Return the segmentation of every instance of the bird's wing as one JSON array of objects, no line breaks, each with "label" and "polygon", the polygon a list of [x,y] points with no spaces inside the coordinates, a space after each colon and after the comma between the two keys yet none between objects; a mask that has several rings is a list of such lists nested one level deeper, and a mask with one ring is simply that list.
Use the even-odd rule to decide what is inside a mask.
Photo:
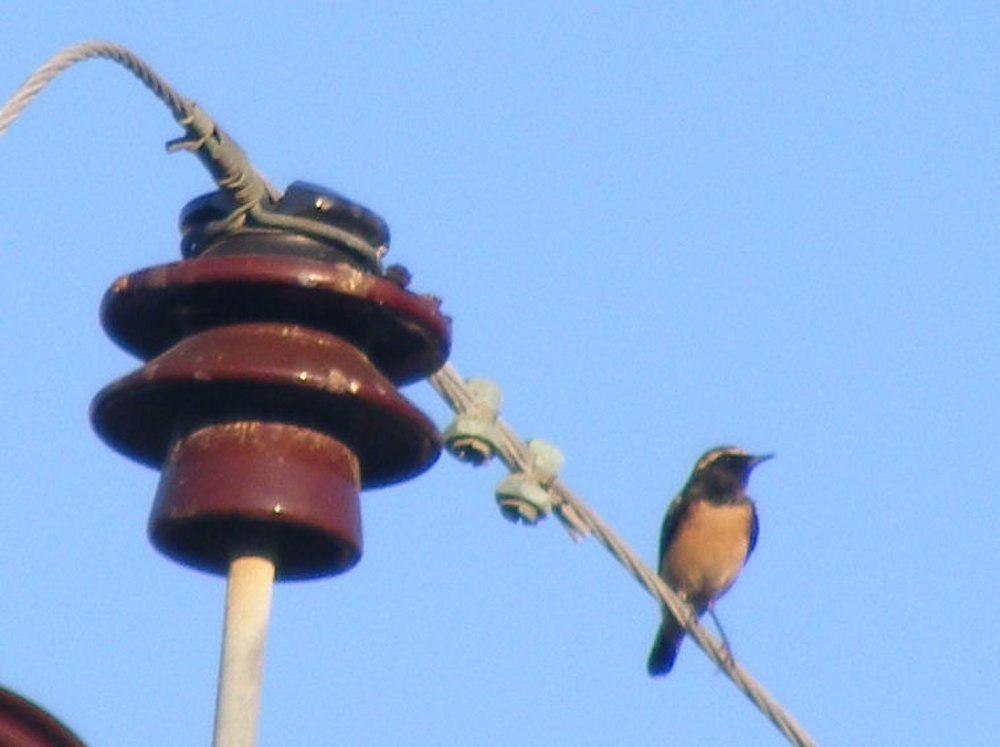
[{"label": "bird's wing", "polygon": [[759,530],[759,522],[756,507],[751,501],[751,523],[749,541],[745,559],[748,559],[753,551],[757,542]]},{"label": "bird's wing", "polygon": [[676,496],[669,506],[662,525],[658,559],[658,566],[662,561],[679,525],[682,517],[686,512],[691,502],[683,500],[681,496]]}]

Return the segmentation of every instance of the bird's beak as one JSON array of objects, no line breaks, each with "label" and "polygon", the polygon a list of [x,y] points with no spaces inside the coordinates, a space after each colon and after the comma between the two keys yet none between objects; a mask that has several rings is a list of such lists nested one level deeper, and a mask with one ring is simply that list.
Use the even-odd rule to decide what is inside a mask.
[{"label": "bird's beak", "polygon": [[752,456],[750,462],[750,468],[753,468],[760,464],[773,458],[776,455],[773,453],[766,453],[768,454],[756,455]]}]

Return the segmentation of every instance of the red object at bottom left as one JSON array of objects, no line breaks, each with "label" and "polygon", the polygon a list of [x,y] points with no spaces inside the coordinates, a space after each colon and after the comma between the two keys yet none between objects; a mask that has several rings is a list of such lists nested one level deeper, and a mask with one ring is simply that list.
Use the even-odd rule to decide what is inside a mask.
[{"label": "red object at bottom left", "polygon": [[85,747],[84,743],[64,725],[51,715],[33,703],[11,691],[0,687],[0,746],[5,747]]}]

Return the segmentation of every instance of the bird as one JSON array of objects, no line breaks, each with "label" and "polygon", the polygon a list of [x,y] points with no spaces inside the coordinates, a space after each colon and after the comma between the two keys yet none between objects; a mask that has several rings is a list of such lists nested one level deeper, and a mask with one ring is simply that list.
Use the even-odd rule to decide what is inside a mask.
[{"label": "bird", "polygon": [[[682,490],[670,504],[663,523],[660,538],[658,573],[667,584],[691,605],[698,616],[711,609],[714,602],[732,586],[756,545],[759,525],[756,507],[746,491],[750,474],[757,465],[771,458],[773,454],[754,455],[734,446],[721,446],[710,450],[700,457]],[[663,618],[648,658],[647,669],[651,676],[663,675],[671,671],[684,635],[684,629],[665,606]]]}]

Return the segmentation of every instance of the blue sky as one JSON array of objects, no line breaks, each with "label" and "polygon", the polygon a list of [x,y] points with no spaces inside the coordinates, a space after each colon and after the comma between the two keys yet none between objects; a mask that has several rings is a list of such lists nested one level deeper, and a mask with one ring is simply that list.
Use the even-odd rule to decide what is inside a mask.
[{"label": "blue sky", "polygon": [[[723,442],[778,454],[750,483],[761,513],[760,543],[742,578],[718,607],[737,656],[822,744],[993,744],[1000,727],[997,502],[1000,192],[1000,11],[991,3],[725,6],[636,4],[175,3],[168,7],[95,2],[24,4],[3,23],[0,95],[5,97],[42,61],[68,43],[104,37],[130,46],[222,123],[276,185],[303,178],[343,192],[383,215],[393,230],[391,259],[412,269],[415,290],[439,295],[454,320],[453,362],[463,374],[491,376],[505,388],[503,415],[522,433],[556,442],[568,456],[561,475],[650,562],[664,509],[702,450]],[[96,321],[99,298],[116,275],[178,259],[176,217],[183,203],[213,186],[194,158],[164,155],[162,143],[180,134],[166,110],[121,68],[92,60],[64,74],[0,140],[0,409],[0,579],[0,681],[49,708],[93,745],[206,744],[211,731],[224,583],[160,557],[144,534],[158,475],[107,449],[90,430],[86,409],[95,391],[138,364],[107,339]],[[650,681],[643,664],[659,616],[652,601],[593,540],[574,546],[553,520],[529,529],[502,521],[491,498],[500,465],[471,469],[446,457],[416,481],[362,495],[366,556],[348,575],[276,588],[260,721],[263,745],[539,745],[780,744],[777,733],[690,643],[669,678]],[[424,382],[405,392],[443,427],[450,414]]]}]

